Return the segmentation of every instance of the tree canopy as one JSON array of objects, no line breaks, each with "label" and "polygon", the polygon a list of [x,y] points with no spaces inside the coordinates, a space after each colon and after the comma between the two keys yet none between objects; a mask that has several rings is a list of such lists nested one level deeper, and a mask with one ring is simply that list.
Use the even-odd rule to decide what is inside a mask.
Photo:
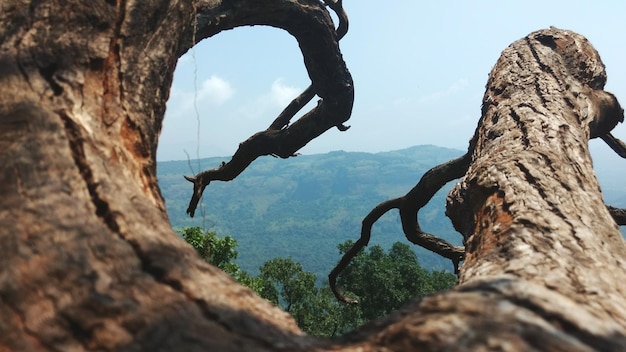
[{"label": "tree canopy", "polygon": [[[361,305],[348,306],[336,301],[327,284],[319,285],[319,279],[314,273],[306,271],[300,263],[291,258],[276,257],[265,262],[260,268],[259,276],[253,277],[241,269],[234,261],[238,254],[236,248],[238,243],[230,236],[220,237],[214,232],[203,231],[200,227],[190,227],[179,231],[186,242],[193,246],[204,260],[220,268],[244,285],[251,288],[261,296],[292,315],[299,327],[308,333],[317,336],[338,336],[354,329],[368,321],[381,317],[399,308],[412,300],[453,287],[456,281],[456,276],[444,271],[436,271],[430,272],[422,268],[415,255],[408,245],[396,242],[387,254],[380,246],[372,246],[368,252],[361,252],[348,267],[342,282],[350,291],[362,298]],[[341,254],[353,244],[349,241],[337,246]]]}]

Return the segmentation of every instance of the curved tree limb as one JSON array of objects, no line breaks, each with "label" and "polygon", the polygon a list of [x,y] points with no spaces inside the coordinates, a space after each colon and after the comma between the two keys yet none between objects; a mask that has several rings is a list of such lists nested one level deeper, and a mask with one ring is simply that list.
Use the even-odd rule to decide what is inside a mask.
[{"label": "curved tree limb", "polygon": [[[348,127],[342,124],[349,119],[352,109],[354,94],[352,79],[339,50],[338,41],[347,31],[347,17],[340,1],[327,2],[328,6],[336,12],[340,20],[339,28],[335,30],[332,20],[321,2],[312,0],[277,0],[269,1],[251,0],[244,1],[221,2],[214,6],[199,7],[197,38],[206,38],[227,29],[248,25],[268,25],[286,30],[297,39],[304,58],[305,65],[312,83],[301,95],[292,101],[265,131],[258,132],[240,144],[232,159],[216,168],[204,171],[193,177],[184,177],[195,185],[187,212],[192,218],[205,187],[213,180],[229,181],[235,178],[257,158],[263,155],[270,155],[286,158],[294,155],[300,148],[332,127],[345,131]],[[289,126],[289,120],[316,94],[321,98],[317,106]],[[206,19],[221,18],[218,26]]]},{"label": "curved tree limb", "polygon": [[347,266],[351,260],[363,247],[368,245],[371,235],[373,224],[391,209],[399,209],[403,230],[408,240],[453,261],[456,273],[460,261],[463,260],[464,250],[463,246],[455,246],[442,239],[422,231],[419,225],[418,218],[418,211],[429,202],[437,191],[448,182],[463,176],[468,169],[471,159],[471,154],[467,152],[464,156],[457,158],[435,167],[426,172],[415,187],[408,192],[405,196],[385,201],[377,205],[362,221],[361,236],[343,256],[339,262],[329,275],[330,288],[338,300],[355,305],[358,301],[348,298],[337,286],[337,279],[339,275]]},{"label": "curved tree limb", "polygon": [[325,4],[333,10],[337,15],[339,20],[339,24],[336,30],[338,40],[340,40],[347,34],[349,27],[349,22],[347,14],[343,7],[343,0],[323,0]]},{"label": "curved tree limb", "polygon": [[406,196],[406,201],[400,209],[400,214],[403,230],[408,240],[451,260],[457,273],[459,262],[463,260],[464,252],[464,248],[459,246],[454,246],[432,235],[423,232],[419,226],[418,215],[419,210],[427,204],[437,191],[448,182],[462,177],[468,169],[471,161],[471,151],[473,147],[473,143],[471,143],[468,153],[458,158],[445,163],[433,168],[424,174],[422,178],[415,187],[408,192]]},{"label": "curved tree limb", "polygon": [[342,257],[340,261],[330,273],[329,278],[330,287],[334,295],[341,301],[351,304],[355,304],[359,301],[346,297],[342,291],[337,286],[337,279],[339,275],[347,266],[353,257],[356,256],[363,247],[367,246],[371,237],[371,228],[376,221],[390,210],[399,208],[404,201],[403,197],[399,198],[388,200],[379,204],[363,219],[362,223],[361,236],[353,245]]},{"label": "curved tree limb", "polygon": [[[285,108],[268,129],[277,130],[282,129],[288,125],[291,118],[307,104],[315,95],[315,90],[313,85],[311,85],[297,97]],[[336,30],[337,41],[341,40],[347,33],[348,29],[348,16],[342,6],[342,0],[324,0],[324,3],[336,13],[339,19],[339,24]],[[339,130],[344,131],[350,128],[339,124]]]}]

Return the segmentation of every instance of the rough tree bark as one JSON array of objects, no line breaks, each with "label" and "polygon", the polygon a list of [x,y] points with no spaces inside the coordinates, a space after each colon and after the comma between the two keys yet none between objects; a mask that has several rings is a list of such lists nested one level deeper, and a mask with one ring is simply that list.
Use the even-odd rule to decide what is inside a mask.
[{"label": "rough tree bark", "polygon": [[[352,104],[352,81],[340,54],[333,22],[325,6],[316,0],[240,0],[224,1],[142,0],[74,0],[52,1],[4,0],[0,1],[0,224],[0,350],[30,351],[47,350],[256,350],[295,349],[312,344],[289,317],[203,261],[172,231],[157,184],[155,162],[157,142],[176,61],[194,42],[236,26],[262,24],[284,28],[298,39],[315,91],[323,100],[308,119],[273,133],[288,134],[288,147],[295,148],[326,129],[344,122],[349,116]],[[268,145],[274,136],[262,136]]]},{"label": "rough tree bark", "polygon": [[[416,213],[444,183],[465,174],[448,196],[447,213],[457,230],[463,234],[465,248],[458,286],[452,291],[427,298],[375,325],[384,327],[380,337],[368,338],[370,342],[397,350],[414,348],[472,350],[483,349],[584,351],[589,350],[620,351],[626,347],[626,246],[616,223],[624,224],[624,210],[605,206],[593,169],[587,143],[590,138],[601,137],[619,154],[624,156],[624,144],[609,133],[625,117],[615,96],[602,90],[606,81],[605,70],[598,54],[583,36],[567,31],[552,28],[533,33],[514,43],[504,51],[490,75],[483,101],[481,120],[466,155],[430,170],[406,196],[381,203],[364,219],[361,238],[330,274],[331,286],[338,298],[350,302],[336,286],[337,277],[353,253],[367,244],[372,224],[387,210],[399,209],[404,231],[408,239],[457,262],[460,258],[456,248],[421,231]],[[354,334],[366,340],[365,332]]]},{"label": "rough tree bark", "polygon": [[[222,272],[204,263],[170,228],[156,180],[154,155],[176,59],[198,40],[240,25],[263,24],[284,28],[298,39],[316,94],[324,100],[294,128],[259,134],[259,146],[274,143],[273,134],[288,134],[274,147],[259,152],[286,156],[331,126],[343,126],[352,106],[352,85],[337,46],[338,37],[322,4],[314,0],[241,0],[223,1],[131,0],[49,1],[3,0],[0,4],[0,220],[0,351],[147,350],[151,351],[395,350],[508,346],[566,350],[617,349],[626,341],[625,272],[625,246],[602,201],[586,149],[591,120],[608,115],[595,113],[604,72],[596,52],[577,34],[555,30],[534,34],[507,49],[491,77],[469,171],[449,210],[468,237],[467,258],[461,270],[462,284],[454,290],[427,299],[341,339],[331,341],[305,336],[287,315],[239,285]],[[585,61],[590,78],[567,71]],[[529,103],[528,107],[514,105],[517,98]],[[564,172],[562,179],[546,172]],[[499,144],[507,138],[513,145]]]}]

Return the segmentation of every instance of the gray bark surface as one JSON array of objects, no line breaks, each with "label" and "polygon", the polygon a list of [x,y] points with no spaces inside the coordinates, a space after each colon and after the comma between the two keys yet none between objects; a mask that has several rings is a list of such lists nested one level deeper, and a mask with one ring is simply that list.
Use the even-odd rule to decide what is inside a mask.
[{"label": "gray bark surface", "polygon": [[[461,270],[461,284],[452,291],[432,296],[340,339],[332,341],[305,336],[290,317],[204,261],[170,228],[155,174],[156,147],[176,60],[198,40],[240,25],[261,24],[282,27],[298,38],[316,94],[325,100],[312,115],[323,122],[305,119],[289,131],[302,134],[303,141],[290,136],[276,149],[286,155],[329,128],[343,124],[351,110],[351,80],[341,57],[330,17],[317,0],[230,1],[43,1],[5,0],[0,3],[0,245],[0,351],[81,351],[86,350],[145,351],[264,351],[493,349],[584,350],[619,350],[626,345],[626,251],[622,237],[604,205],[587,150],[588,138],[606,133],[619,116],[614,98],[601,90],[606,76],[598,54],[580,35],[555,29],[534,33],[506,49],[490,76],[481,121],[474,140],[470,169],[450,199],[449,214],[467,239],[466,258]],[[273,131],[262,136],[273,141]]]}]

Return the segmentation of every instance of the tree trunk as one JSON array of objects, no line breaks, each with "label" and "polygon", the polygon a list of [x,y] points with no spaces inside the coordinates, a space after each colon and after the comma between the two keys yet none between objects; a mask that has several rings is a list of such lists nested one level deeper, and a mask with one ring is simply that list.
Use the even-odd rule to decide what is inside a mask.
[{"label": "tree trunk", "polygon": [[[506,347],[567,350],[618,349],[626,344],[625,247],[617,227],[605,209],[587,150],[588,137],[605,133],[605,122],[615,120],[616,101],[601,90],[605,73],[596,51],[580,36],[556,29],[532,34],[506,50],[490,77],[480,125],[473,143],[473,160],[467,175],[452,196],[449,211],[467,241],[466,261],[461,269],[461,285],[452,291],[429,298],[339,340],[331,341],[305,336],[290,317],[201,260],[194,251],[171,230],[156,180],[155,163],[157,141],[176,61],[195,41],[240,25],[265,24],[283,28],[298,38],[315,91],[323,100],[310,117],[297,125],[284,143],[266,152],[290,153],[329,128],[345,122],[351,110],[351,81],[340,55],[329,15],[317,0],[199,0],[194,3],[180,0],[52,1],[4,0],[0,5],[0,224],[0,351],[146,350],[151,351],[376,350],[453,349]],[[272,144],[282,132],[271,132],[261,138]]]},{"label": "tree trunk", "polygon": [[453,291],[423,300],[404,320],[386,330],[413,336],[412,343],[427,343],[430,349],[453,345],[462,350],[488,349],[541,350],[624,350],[626,344],[626,246],[617,225],[605,205],[593,170],[588,148],[589,138],[606,135],[617,123],[623,121],[623,111],[614,96],[602,90],[606,80],[605,70],[598,54],[584,37],[569,31],[553,28],[533,33],[506,48],[490,74],[483,100],[481,121],[470,144],[471,163],[467,172],[448,197],[447,212],[456,228],[464,235],[465,259],[460,271],[459,286]]},{"label": "tree trunk", "polygon": [[[332,95],[334,81],[343,69],[330,16],[318,1],[199,1],[195,3],[180,0],[56,1],[3,0],[0,4],[0,168],[0,221],[2,228],[0,242],[0,351],[71,350],[274,350],[278,345],[287,350],[307,345],[309,338],[303,337],[292,318],[234,282],[228,275],[204,263],[171,229],[156,179],[156,151],[158,138],[177,58],[193,45],[193,41],[239,25],[262,23],[283,26],[298,35],[305,55],[312,55],[310,72],[320,96]],[[316,44],[326,44],[314,54],[306,35]]]}]

